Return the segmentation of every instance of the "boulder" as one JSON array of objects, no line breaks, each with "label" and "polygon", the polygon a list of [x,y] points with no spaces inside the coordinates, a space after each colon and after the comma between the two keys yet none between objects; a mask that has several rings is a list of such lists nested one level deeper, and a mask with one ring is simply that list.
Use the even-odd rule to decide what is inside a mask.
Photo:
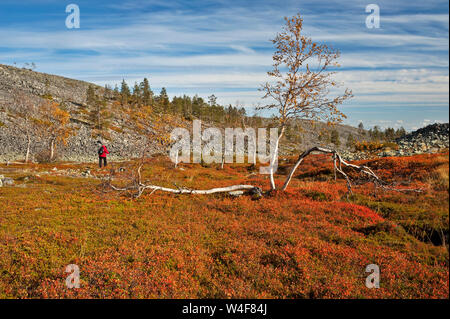
[{"label": "boulder", "polygon": [[8,177],[1,179],[3,187],[4,186],[13,186],[14,184],[14,180],[11,178]]}]

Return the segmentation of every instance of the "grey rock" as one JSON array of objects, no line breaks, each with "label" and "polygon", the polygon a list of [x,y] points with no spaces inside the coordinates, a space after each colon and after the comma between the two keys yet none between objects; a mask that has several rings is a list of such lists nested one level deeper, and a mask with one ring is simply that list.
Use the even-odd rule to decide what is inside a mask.
[{"label": "grey rock", "polygon": [[13,186],[14,184],[14,180],[12,178],[6,177],[7,178],[3,178],[2,181],[3,186]]}]

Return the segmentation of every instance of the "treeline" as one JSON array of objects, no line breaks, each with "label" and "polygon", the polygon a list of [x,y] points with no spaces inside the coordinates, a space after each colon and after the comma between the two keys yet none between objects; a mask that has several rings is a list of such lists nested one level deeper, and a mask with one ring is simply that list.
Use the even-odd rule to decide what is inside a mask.
[{"label": "treeline", "polygon": [[[94,135],[99,135],[105,138],[109,138],[108,129],[112,129],[111,122],[114,113],[119,107],[128,112],[136,112],[150,108],[154,113],[162,115],[169,114],[183,117],[187,120],[199,119],[203,121],[233,127],[260,127],[263,123],[270,126],[270,122],[265,121],[262,117],[256,115],[248,116],[244,107],[230,105],[224,106],[217,103],[216,95],[211,95],[206,100],[196,95],[192,97],[186,95],[169,98],[166,88],[162,88],[158,95],[154,93],[147,78],[144,78],[142,82],[134,84],[131,89],[124,79],[119,86],[115,85],[114,89],[107,85],[99,97],[93,86],[89,86],[86,93],[85,118],[92,126]],[[406,132],[403,127],[398,129],[390,128],[382,129],[378,126],[365,130],[363,123],[358,124],[359,136],[348,134],[342,141],[338,130],[333,128],[320,132],[318,138],[321,143],[334,145],[338,147],[342,145],[351,148],[360,142],[392,142],[397,138],[404,136]],[[286,138],[299,142],[301,138],[299,134],[300,129],[294,125],[286,130]]]},{"label": "treeline", "polygon": [[[155,112],[163,114],[174,114],[181,115],[187,120],[192,120],[195,118],[206,121],[235,125],[242,122],[247,116],[245,108],[231,105],[226,106],[218,105],[216,95],[209,96],[207,101],[197,95],[191,97],[186,95],[180,96],[174,96],[171,100],[168,95],[166,88],[162,88],[159,94],[155,94],[151,88],[148,79],[144,78],[142,82],[135,84],[131,89],[124,79],[119,87],[116,85],[113,90],[110,86],[105,86],[103,98],[95,97],[93,86],[88,88],[87,97],[87,104],[91,109],[91,113],[90,118],[99,122],[98,118],[102,117],[102,111],[106,115],[105,107],[108,102],[114,102],[118,103],[122,106],[135,108],[138,109],[149,105]],[[102,125],[97,122],[99,129]]]},{"label": "treeline", "polygon": [[367,134],[370,139],[376,141],[380,141],[391,142],[395,141],[395,139],[402,137],[406,134],[406,130],[402,127],[396,129],[389,127],[383,130],[378,126],[375,126],[366,131],[364,130],[364,126],[362,122],[357,126],[363,136]]},{"label": "treeline", "polygon": [[[376,145],[386,143],[392,143],[398,138],[402,137],[406,134],[406,130],[402,127],[395,129],[389,127],[383,130],[378,126],[375,126],[366,131],[362,122],[358,126],[358,132],[360,136],[357,138],[352,134],[348,134],[345,143],[345,147],[352,148],[362,143],[375,143]],[[342,145],[339,131],[334,128],[330,130],[324,130],[320,131],[318,137],[319,141],[325,144],[332,144],[337,147]]]}]

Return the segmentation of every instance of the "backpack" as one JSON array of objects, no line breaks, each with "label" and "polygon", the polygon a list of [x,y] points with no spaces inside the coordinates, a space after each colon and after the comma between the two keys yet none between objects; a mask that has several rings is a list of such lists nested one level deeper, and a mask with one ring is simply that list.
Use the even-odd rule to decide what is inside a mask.
[{"label": "backpack", "polygon": [[105,147],[101,146],[98,151],[98,155],[101,156],[104,152],[104,148]]}]

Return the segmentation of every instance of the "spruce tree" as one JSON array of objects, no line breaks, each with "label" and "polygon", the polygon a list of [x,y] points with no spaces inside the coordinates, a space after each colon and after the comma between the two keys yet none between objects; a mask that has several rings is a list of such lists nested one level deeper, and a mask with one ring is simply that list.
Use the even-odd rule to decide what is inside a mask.
[{"label": "spruce tree", "polygon": [[334,128],[331,132],[330,138],[330,142],[332,143],[337,147],[341,146],[340,145],[339,132],[335,129]]},{"label": "spruce tree", "polygon": [[121,104],[123,105],[127,105],[129,102],[130,94],[130,90],[128,85],[125,81],[124,78],[121,84]]},{"label": "spruce tree", "polygon": [[142,104],[141,91],[140,87],[136,82],[133,88],[133,93],[132,97],[133,103],[135,106],[141,106]]},{"label": "spruce tree", "polygon": [[159,105],[162,112],[169,112],[170,104],[169,97],[168,97],[166,89],[163,87],[161,90],[159,97]]},{"label": "spruce tree", "polygon": [[150,87],[150,86],[149,82],[147,78],[144,78],[143,82],[141,84],[142,100],[143,104],[147,106],[151,106],[153,101],[153,93]]}]

